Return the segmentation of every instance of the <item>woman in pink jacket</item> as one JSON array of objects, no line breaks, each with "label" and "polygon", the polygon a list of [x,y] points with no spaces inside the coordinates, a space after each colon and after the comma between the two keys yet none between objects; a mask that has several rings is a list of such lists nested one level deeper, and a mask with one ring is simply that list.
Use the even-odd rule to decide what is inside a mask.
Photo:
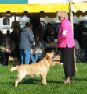
[{"label": "woman in pink jacket", "polygon": [[59,11],[58,13],[57,11],[57,16],[58,16],[61,22],[60,29],[58,33],[58,41],[57,46],[60,50],[62,54],[61,56],[62,58],[64,68],[64,72],[65,76],[64,84],[70,83],[71,79],[75,74],[75,70],[74,55],[74,50],[75,44],[74,40],[73,31],[71,23],[68,19],[68,17],[67,13],[63,11]]}]

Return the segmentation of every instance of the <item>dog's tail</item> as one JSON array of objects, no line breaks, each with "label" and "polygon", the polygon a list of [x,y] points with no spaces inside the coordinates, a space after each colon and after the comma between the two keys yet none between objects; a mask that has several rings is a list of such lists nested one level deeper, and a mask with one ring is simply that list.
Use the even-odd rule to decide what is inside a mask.
[{"label": "dog's tail", "polygon": [[18,69],[18,66],[14,67],[11,67],[10,71],[12,71],[10,72],[14,71]]}]

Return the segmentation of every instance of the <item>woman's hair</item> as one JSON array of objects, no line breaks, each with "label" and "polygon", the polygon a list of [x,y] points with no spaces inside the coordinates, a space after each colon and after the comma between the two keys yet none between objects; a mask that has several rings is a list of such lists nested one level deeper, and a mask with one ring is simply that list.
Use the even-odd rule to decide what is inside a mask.
[{"label": "woman's hair", "polygon": [[68,18],[68,15],[66,11],[58,11],[57,14],[58,17]]}]

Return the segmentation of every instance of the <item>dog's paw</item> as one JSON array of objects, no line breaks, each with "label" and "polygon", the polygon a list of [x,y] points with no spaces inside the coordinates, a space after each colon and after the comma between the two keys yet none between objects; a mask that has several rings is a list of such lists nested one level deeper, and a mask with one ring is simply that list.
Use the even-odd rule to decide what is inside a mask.
[{"label": "dog's paw", "polygon": [[47,85],[47,83],[42,83],[43,85]]},{"label": "dog's paw", "polygon": [[35,76],[33,74],[29,74],[31,75],[29,76],[33,78]]}]

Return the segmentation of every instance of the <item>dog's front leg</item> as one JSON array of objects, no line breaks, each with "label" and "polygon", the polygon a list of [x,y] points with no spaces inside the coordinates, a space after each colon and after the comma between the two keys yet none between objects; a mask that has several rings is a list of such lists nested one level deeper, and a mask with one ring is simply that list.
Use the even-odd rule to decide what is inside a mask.
[{"label": "dog's front leg", "polygon": [[40,77],[41,75],[42,84],[46,85],[47,84],[46,81],[46,74],[41,74]]}]

